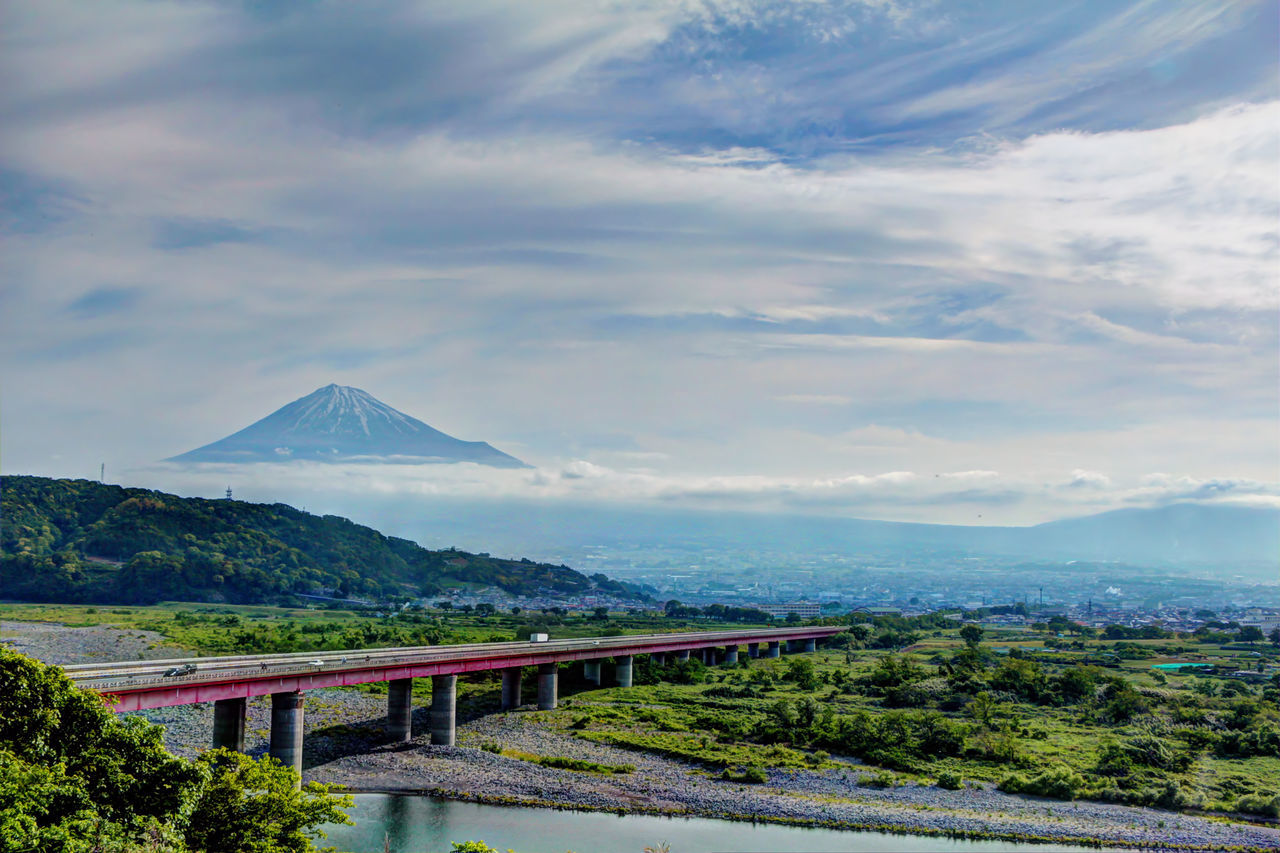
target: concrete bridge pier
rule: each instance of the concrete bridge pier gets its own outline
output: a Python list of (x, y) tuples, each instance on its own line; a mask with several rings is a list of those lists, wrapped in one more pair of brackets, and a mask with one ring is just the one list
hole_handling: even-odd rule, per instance
[(748, 643), (748, 656), (752, 659), (756, 659), (760, 657), (760, 652), (759, 643)]
[(517, 667), (502, 669), (501, 710), (509, 710), (519, 707), (521, 703), (522, 683), (522, 667)]
[(301, 692), (281, 692), (272, 694), (271, 724), (269, 754), (286, 767), (292, 768), (296, 773), (295, 787), (300, 788), (301, 780), (303, 745), (303, 697)]
[(688, 649), (676, 652), (676, 657), (677, 661), (688, 661), (690, 658), (690, 650), (686, 650)]
[(715, 649), (708, 647), (701, 650), (702, 660), (705, 665), (710, 666), (715, 664)]
[(432, 698), (429, 717), (430, 722), (431, 744), (436, 745), (451, 746), (455, 745), (456, 717), (456, 675), (434, 675), (432, 679)]
[(224, 748), (244, 753), (247, 698), (233, 698), (214, 701), (213, 748)]
[(734, 645), (732, 646), (726, 646), (724, 650), (723, 666), (736, 666), (738, 662), (738, 646)]
[(387, 729), (390, 741), (398, 743), (412, 741), (412, 713), (413, 707), (412, 678), (393, 679), (388, 682), (387, 717)]
[(769, 641), (765, 655), (766, 658), (777, 658), (781, 656), (780, 642), (776, 641)]
[(633, 656), (629, 655), (622, 655), (620, 656), (615, 656), (615, 677), (619, 687), (631, 687), (633, 683)]
[(651, 653), (650, 655), (651, 663), (656, 666), (664, 666), (666, 662), (666, 655), (663, 653)]
[(557, 708), (558, 674), (558, 667), (556, 663), (547, 663), (538, 665), (538, 710), (551, 710)]
[(816, 639), (812, 638), (803, 640), (803, 651), (807, 653), (812, 653), (816, 652)]
[(583, 674), (584, 680), (599, 687), (601, 684), (601, 660), (583, 660)]

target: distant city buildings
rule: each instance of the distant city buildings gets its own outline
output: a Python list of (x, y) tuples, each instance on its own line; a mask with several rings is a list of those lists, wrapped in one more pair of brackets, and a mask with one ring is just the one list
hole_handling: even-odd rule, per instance
[(1269, 636), (1271, 632), (1280, 627), (1280, 612), (1267, 612), (1260, 608), (1250, 608), (1237, 620), (1242, 627), (1247, 626), (1257, 627), (1261, 630), (1264, 636)]
[(809, 619), (816, 618), (821, 615), (821, 606), (818, 602), (798, 601), (779, 604), (758, 604), (753, 606), (767, 613), (775, 619), (784, 619), (793, 613), (803, 619)]

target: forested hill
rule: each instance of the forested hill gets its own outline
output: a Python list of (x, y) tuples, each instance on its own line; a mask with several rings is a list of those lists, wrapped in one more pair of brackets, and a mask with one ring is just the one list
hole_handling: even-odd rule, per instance
[(370, 598), (407, 594), (432, 595), (459, 583), (496, 586), (516, 594), (552, 593), (564, 597), (595, 592), (634, 597), (635, 589), (599, 574), (588, 577), (567, 567), (478, 555), (454, 550), (432, 551), (336, 516), (314, 516), (289, 506), (191, 498), (82, 480), (60, 480), (31, 476), (6, 476), (0, 479), (0, 598), (54, 602), (144, 603), (171, 600), (253, 603), (277, 601), (294, 593)]

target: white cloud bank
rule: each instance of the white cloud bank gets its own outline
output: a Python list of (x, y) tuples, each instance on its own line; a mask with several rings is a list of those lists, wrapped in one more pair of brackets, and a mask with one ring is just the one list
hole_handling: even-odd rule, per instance
[(400, 496), (493, 501), (514, 500), (589, 505), (611, 504), (806, 513), (892, 520), (966, 524), (1029, 523), (1132, 506), (1156, 506), (1183, 501), (1280, 507), (1280, 490), (1273, 484), (1244, 480), (1208, 480), (1157, 474), (1117, 483), (1099, 473), (1078, 471), (1050, 480), (985, 470), (953, 471), (926, 474), (904, 471), (811, 478), (757, 475), (683, 476), (614, 469), (580, 459), (532, 470), (493, 469), (468, 463), (437, 466), (289, 464), (154, 466), (126, 472), (122, 481), (191, 495), (220, 496), (224, 484), (231, 484), (238, 498), (261, 502), (297, 500), (294, 496), (343, 494), (354, 498)]

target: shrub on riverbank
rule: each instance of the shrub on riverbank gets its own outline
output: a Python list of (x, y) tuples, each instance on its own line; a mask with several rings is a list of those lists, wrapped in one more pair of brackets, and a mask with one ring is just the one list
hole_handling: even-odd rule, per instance
[[(1030, 778), (1018, 773), (1008, 775), (998, 785), (999, 790), (1009, 793), (1032, 795), (1064, 800), (1089, 799), (1115, 802), (1136, 806), (1151, 806), (1172, 810), (1198, 809), (1205, 807), (1205, 799), (1202, 794), (1187, 789), (1171, 778), (1151, 784), (1122, 789), (1109, 781), (1099, 785), (1090, 783), (1081, 775), (1062, 765), (1056, 765)], [(1266, 798), (1259, 798), (1260, 805)]]
[(487, 751), (546, 767), (582, 772), (589, 772), (607, 774), (629, 774), (636, 770), (635, 764), (609, 764), (558, 756), (542, 756), (514, 750), (503, 750), (495, 744), (485, 744), (480, 747)]
[(1255, 794), (1242, 797), (1234, 803), (1235, 810), (1243, 813), (1254, 814), (1275, 818), (1280, 818), (1280, 794), (1274, 797), (1267, 794)]
[(952, 771), (944, 771), (938, 774), (937, 783), (938, 787), (949, 790), (960, 790), (963, 786), (963, 782), (962, 778), (959, 774)]
[(590, 772), (610, 774), (628, 774), (634, 772), (636, 768), (634, 764), (609, 764), (557, 756), (540, 756), (533, 759), (534, 763), (551, 768), (564, 769), (581, 772)]
[(1084, 777), (1067, 767), (1058, 765), (1046, 770), (1029, 779), (1018, 773), (1008, 775), (999, 784), (999, 790), (1009, 793), (1026, 794), (1069, 800), (1075, 799), (1083, 795), (1088, 788)]
[(768, 776), (764, 768), (758, 765), (751, 765), (739, 772), (727, 768), (721, 773), (721, 778), (728, 781), (750, 784), (765, 784), (768, 780)]

